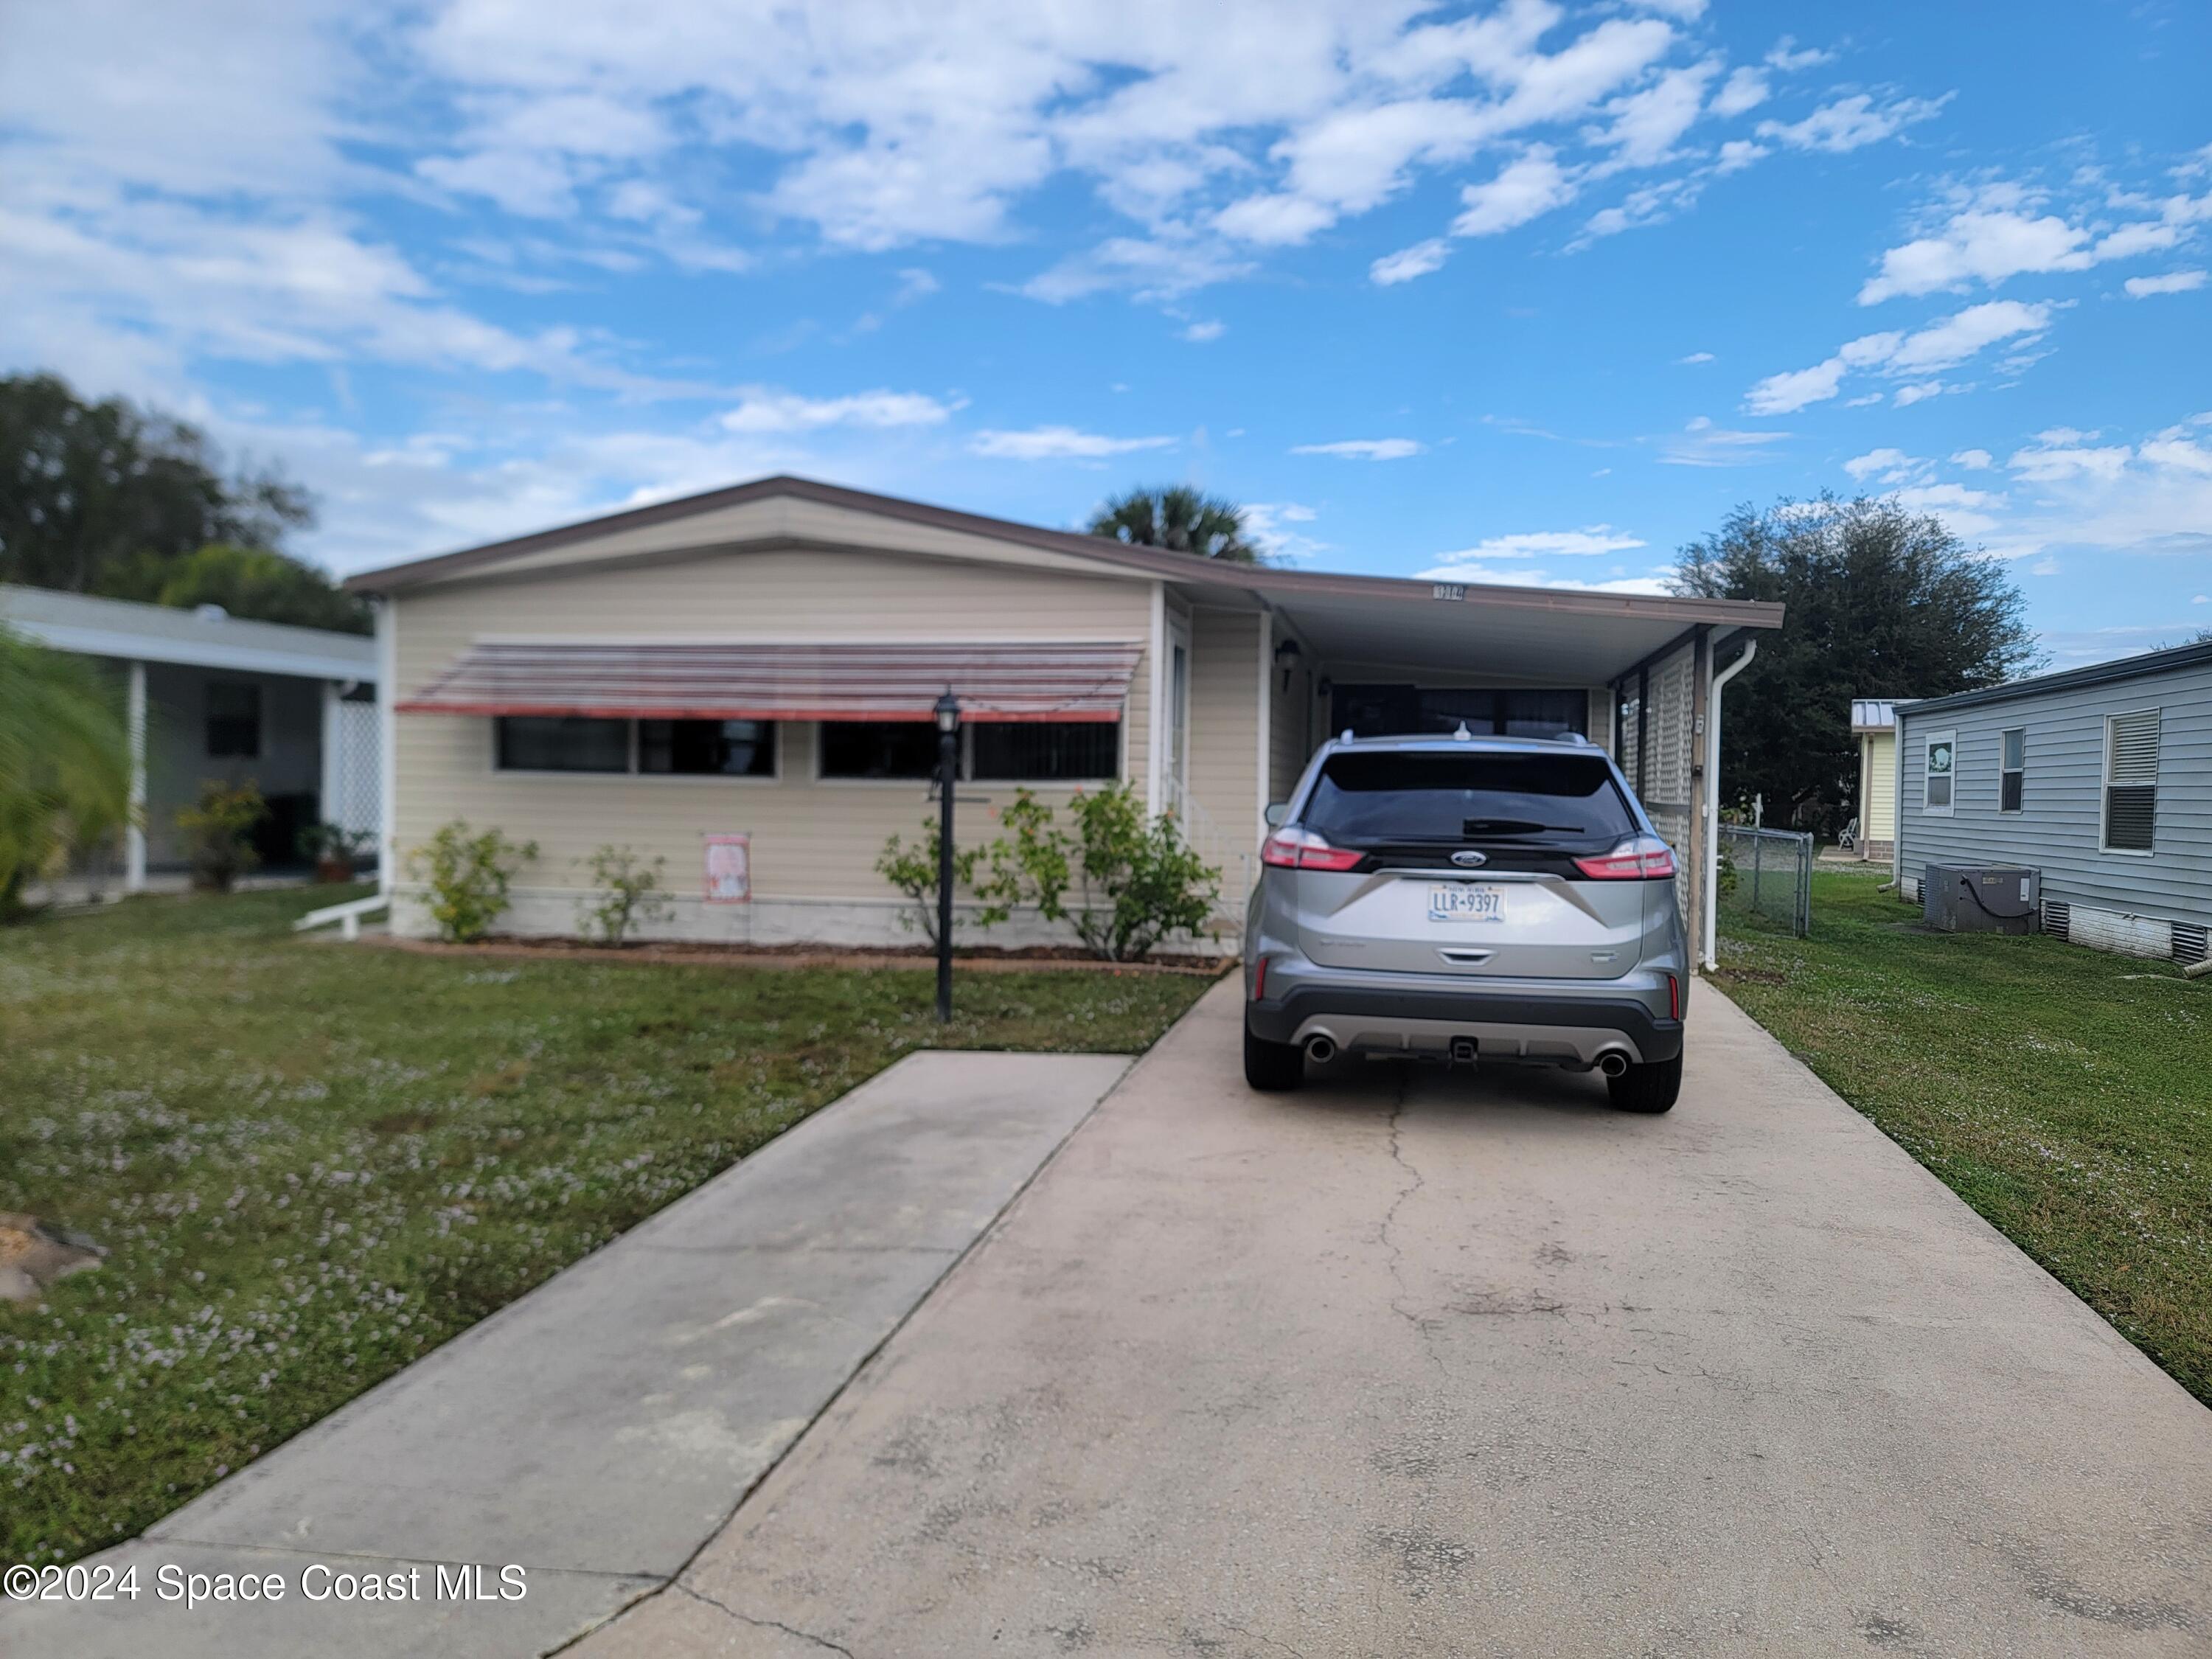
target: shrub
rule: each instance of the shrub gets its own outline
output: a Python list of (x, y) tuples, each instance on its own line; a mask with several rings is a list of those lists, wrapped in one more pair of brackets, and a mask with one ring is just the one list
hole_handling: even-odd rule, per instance
[(538, 857), (536, 842), (514, 843), (495, 828), (473, 836), (465, 820), (456, 819), (442, 826), (428, 842), (409, 854), (408, 871), (425, 879), (432, 890), (431, 912), (443, 938), (451, 942), (468, 942), (482, 938), (507, 907), (510, 881), (523, 864)]
[(1114, 785), (1092, 793), (1078, 793), (1071, 805), (1078, 826), (1081, 855), (1080, 901), (1070, 914), (1079, 936), (1094, 954), (1110, 961), (1134, 960), (1179, 932), (1196, 938), (1210, 915), (1218, 892), (1220, 872), (1206, 865), (1188, 847), (1172, 815), (1149, 817), (1131, 787)]
[(656, 856), (648, 866), (629, 847), (601, 845), (587, 860), (576, 860), (590, 873), (596, 892), (578, 902), (577, 910), (580, 930), (609, 945), (622, 945), (635, 924), (665, 920), (673, 909), (660, 890), (666, 859)]
[(18, 911), (21, 890), (29, 880), (60, 868), (72, 851), (96, 844), (131, 819), (131, 764), (127, 729), (118, 701), (90, 660), (42, 647), (0, 626), (0, 921)]
[(233, 786), (210, 780), (203, 783), (197, 803), (177, 811), (174, 821), (186, 839), (195, 884), (220, 892), (229, 892), (239, 877), (258, 866), (260, 858), (247, 839), (252, 830), (266, 814), (267, 807), (258, 786), (250, 781)]
[(975, 921), (986, 927), (1007, 919), (1017, 906), (1032, 905), (1048, 920), (1055, 921), (1066, 916), (1063, 899), (1072, 880), (1072, 842), (1054, 824), (1053, 808), (1038, 801), (1030, 789), (1017, 789), (1015, 800), (999, 815), (1004, 832), (982, 852), (983, 876), (975, 882), (975, 895), (985, 903)]
[[(910, 847), (896, 833), (888, 838), (873, 867), (884, 879), (910, 902), (899, 918), (902, 929), (921, 931), (933, 946), (937, 943), (938, 893), (940, 847), (937, 819), (925, 819), (921, 835)], [(973, 847), (964, 849), (956, 848), (953, 860), (956, 892), (962, 884), (972, 886), (981, 849)], [(988, 927), (992, 920), (988, 908), (976, 925)]]

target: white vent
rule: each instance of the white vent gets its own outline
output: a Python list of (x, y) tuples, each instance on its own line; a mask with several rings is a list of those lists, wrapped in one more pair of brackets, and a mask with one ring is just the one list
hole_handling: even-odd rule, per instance
[(2172, 956), (2176, 961), (2185, 965), (2203, 961), (2212, 955), (2212, 932), (2206, 926), (2177, 923), (2172, 924)]
[(2070, 905), (2068, 902), (2045, 900), (2043, 915), (2044, 932), (2062, 940), (2070, 938)]

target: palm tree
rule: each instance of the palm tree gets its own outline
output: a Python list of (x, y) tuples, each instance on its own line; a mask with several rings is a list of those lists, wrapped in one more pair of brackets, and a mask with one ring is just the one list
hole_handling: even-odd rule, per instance
[(1087, 526), (1089, 532), (1132, 544), (1190, 553), (1203, 557), (1254, 563), (1261, 562), (1260, 550), (1244, 537), (1243, 510), (1223, 498), (1208, 495), (1188, 485), (1136, 488), (1108, 501), (1094, 515)]
[(127, 728), (111, 688), (88, 660), (45, 648), (0, 628), (0, 919), (15, 913), (25, 883), (57, 867), (70, 852), (95, 844), (130, 819), (131, 781)]

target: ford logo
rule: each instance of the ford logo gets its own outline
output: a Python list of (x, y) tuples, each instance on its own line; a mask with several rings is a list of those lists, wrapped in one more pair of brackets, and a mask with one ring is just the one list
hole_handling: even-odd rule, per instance
[(1451, 863), (1460, 867), (1473, 869), (1486, 864), (1486, 856), (1480, 851), (1468, 849), (1453, 852), (1450, 855)]

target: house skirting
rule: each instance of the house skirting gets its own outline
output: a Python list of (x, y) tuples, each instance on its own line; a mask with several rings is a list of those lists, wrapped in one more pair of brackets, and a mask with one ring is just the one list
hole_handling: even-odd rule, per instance
[[(902, 927), (901, 917), (912, 915), (911, 906), (897, 899), (757, 898), (743, 903), (708, 902), (696, 895), (666, 895), (669, 915), (663, 920), (634, 927), (631, 939), (754, 945), (824, 945), (862, 948), (909, 947), (927, 942), (919, 927)], [(578, 905), (595, 896), (578, 890), (511, 889), (508, 908), (493, 926), (496, 933), (526, 938), (578, 938), (582, 933)], [(1078, 945), (1072, 926), (1048, 921), (1033, 910), (1022, 910), (987, 930), (972, 926), (977, 905), (956, 902), (955, 939), (960, 945), (1014, 948)], [(434, 938), (437, 932), (421, 885), (401, 884), (392, 894), (391, 931), (404, 938)], [(1214, 955), (1237, 948), (1233, 925), (1218, 937), (1182, 938), (1159, 947), (1162, 954)]]
[[(2039, 921), (2042, 932), (2071, 943), (2137, 957), (2171, 960), (2185, 964), (2203, 960), (2211, 951), (2206, 925), (2079, 904), (2051, 896), (2046, 889)], [(1921, 878), (1907, 876), (1898, 884), (1900, 898), (1917, 906), (1921, 902)]]

